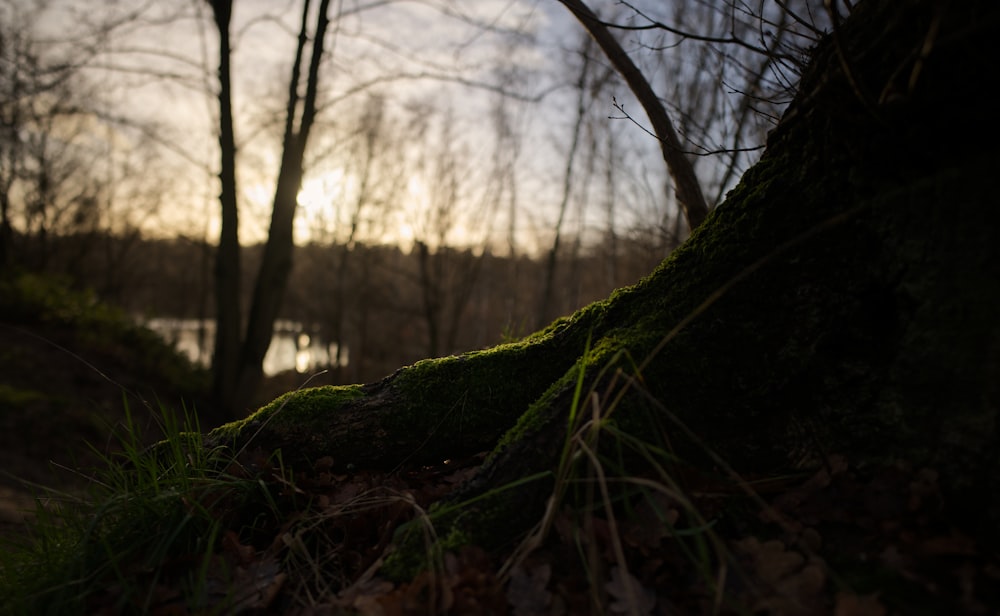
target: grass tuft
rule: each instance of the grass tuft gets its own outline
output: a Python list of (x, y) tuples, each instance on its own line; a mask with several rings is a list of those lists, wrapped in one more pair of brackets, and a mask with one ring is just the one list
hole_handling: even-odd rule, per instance
[[(80, 495), (46, 489), (38, 496), (23, 537), (5, 538), (0, 554), (0, 614), (79, 614), (105, 610), (115, 613), (146, 613), (174, 602), (195, 608), (220, 607), (226, 598), (210, 595), (206, 575), (221, 536), (226, 508), (259, 488), (252, 480), (234, 478), (228, 471), (233, 465), (218, 452), (203, 449), (197, 416), (184, 410), (182, 417), (162, 408), (158, 421), (166, 438), (153, 448), (144, 447), (126, 400), (125, 421), (116, 436), (120, 451), (109, 456), (98, 452), (104, 465), (90, 479), (89, 487)], [(190, 570), (202, 572), (192, 576)]]

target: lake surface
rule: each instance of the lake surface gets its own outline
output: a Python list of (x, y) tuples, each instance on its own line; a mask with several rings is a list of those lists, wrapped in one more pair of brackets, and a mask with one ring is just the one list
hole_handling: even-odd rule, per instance
[[(329, 368), (336, 362), (338, 343), (328, 343), (310, 335), (300, 323), (280, 319), (275, 325), (275, 331), (263, 364), (264, 373), (269, 376), (290, 370), (304, 373)], [(211, 365), (215, 331), (215, 321), (211, 320), (164, 318), (156, 318), (145, 321), (144, 325), (156, 332), (194, 362), (207, 367)], [(349, 357), (345, 347), (340, 360), (341, 367), (348, 365)]]

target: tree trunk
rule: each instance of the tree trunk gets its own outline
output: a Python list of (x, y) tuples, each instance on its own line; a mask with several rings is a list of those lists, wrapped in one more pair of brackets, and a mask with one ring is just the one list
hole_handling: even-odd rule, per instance
[(6, 271), (10, 265), (11, 243), (13, 237), (12, 228), (9, 221), (9, 200), (5, 189), (0, 195), (0, 271)]
[(242, 319), (240, 302), (241, 298), (241, 265), (238, 229), (237, 185), (235, 172), (236, 150), (232, 107), (230, 29), (232, 0), (212, 0), (211, 5), (219, 37), (219, 97), (220, 184), (221, 228), (215, 263), (215, 292), (216, 326), (213, 361), (213, 397), (220, 406), (230, 411), (229, 404), (236, 392), (240, 349)]
[(231, 413), (242, 417), (263, 377), (263, 360), (270, 345), (274, 327), (286, 290), (291, 269), (294, 244), (293, 224), (303, 173), (303, 159), (311, 128), (315, 118), (320, 65), (323, 55), (325, 34), (329, 23), (328, 12), (329, 0), (320, 0), (304, 96), (299, 95), (301, 65), (308, 36), (309, 2), (305, 3), (296, 54), (290, 79), (281, 165), (275, 191), (268, 237), (254, 287), (245, 335), (237, 366), (236, 385), (231, 397), (226, 400), (225, 409)]
[[(288, 394), (246, 420), (214, 430), (207, 442), (284, 451), (284, 463), (296, 467), (330, 454), (337, 464), (389, 468), (402, 462), (425, 463), (491, 450), (477, 475), (452, 494), (434, 523), (445, 550), (464, 543), (500, 547), (537, 523), (575, 458), (566, 452), (589, 443), (622, 476), (643, 477), (657, 465), (732, 469), (740, 473), (779, 473), (821, 466), (834, 452), (860, 463), (901, 460), (938, 471), (953, 518), (994, 550), (1000, 543), (1000, 463), (996, 421), (1000, 404), (1000, 283), (1000, 217), (993, 182), (1000, 157), (990, 139), (971, 139), (993, 125), (995, 116), (983, 77), (998, 34), (1000, 8), (987, 0), (945, 6), (932, 0), (908, 3), (868, 0), (813, 50), (799, 93), (770, 137), (766, 153), (701, 227), (648, 278), (518, 343), (412, 365), (372, 385), (314, 389)], [(385, 570), (395, 576), (409, 575), (424, 547), (404, 540)]]

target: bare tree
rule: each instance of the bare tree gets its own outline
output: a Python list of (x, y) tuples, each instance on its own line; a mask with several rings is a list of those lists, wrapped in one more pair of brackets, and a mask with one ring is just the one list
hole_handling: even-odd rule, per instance
[(539, 302), (536, 313), (536, 328), (542, 328), (551, 320), (554, 289), (557, 283), (556, 276), (557, 263), (563, 237), (564, 227), (575, 179), (574, 173), (577, 162), (577, 153), (584, 128), (589, 103), (588, 88), (592, 70), (591, 59), (592, 45), (587, 38), (579, 52), (581, 63), (578, 77), (574, 85), (576, 96), (575, 112), (568, 151), (565, 156), (565, 164), (561, 194), (552, 240), (545, 259), (544, 275)]
[[(93, 182), (85, 188), (78, 184), (85, 161), (79, 151), (79, 128), (73, 124), (87, 111), (81, 106), (81, 85), (76, 82), (83, 57), (90, 54), (83, 50), (77, 62), (70, 62), (40, 45), (36, 38), (35, 28), (45, 9), (44, 4), (28, 7), (10, 1), (0, 8), (0, 149), (0, 266), (10, 263), (15, 215), (20, 218), (24, 233), (36, 236), (41, 243), (63, 214), (85, 215), (79, 209), (93, 202)], [(66, 187), (76, 183), (74, 196)], [(43, 260), (47, 251), (40, 249), (37, 253)]]
[(675, 129), (662, 104), (646, 78), (610, 32), (604, 22), (600, 20), (582, 0), (559, 0), (573, 13), (602, 49), (608, 58), (625, 80), (645, 111), (660, 142), (662, 155), (675, 185), (678, 201), (692, 229), (697, 228), (709, 212), (692, 164), (686, 156)]
[(227, 407), (234, 401), (239, 374), (242, 317), (240, 304), (241, 254), (238, 233), (238, 220), (235, 131), (233, 117), (230, 27), (232, 15), (232, 0), (211, 0), (211, 6), (216, 27), (219, 35), (218, 76), (220, 167), (219, 175), (221, 190), (219, 197), (221, 217), (220, 235), (215, 264), (215, 294), (216, 328), (213, 362), (213, 389), (215, 397), (223, 407)]
[[(450, 237), (459, 221), (459, 211), (466, 171), (459, 166), (466, 157), (456, 151), (453, 113), (448, 109), (439, 120), (439, 133), (434, 137), (429, 136), (427, 128), (419, 129), (427, 149), (433, 153), (429, 158), (433, 162), (426, 166), (422, 160), (418, 165), (416, 172), (426, 185), (426, 212), (421, 216), (423, 223), (414, 225), (415, 244), (418, 260), (418, 281), (423, 318), (427, 333), (426, 353), (432, 357), (453, 352), (461, 315), (478, 273), (478, 261), (464, 258), (463, 252), (450, 246)], [(421, 105), (416, 109), (417, 123), (426, 127), (434, 123), (430, 107)]]
[[(329, 0), (321, 0), (313, 17), (310, 0), (304, 2), (294, 58), (289, 79), (280, 167), (275, 187), (268, 237), (253, 289), (245, 332), (241, 340), (236, 334), (241, 322), (238, 302), (239, 252), (237, 233), (235, 158), (236, 150), (232, 122), (229, 27), (233, 0), (210, 0), (220, 40), (219, 69), (220, 137), (223, 227), (216, 271), (219, 331), (214, 361), (216, 399), (225, 412), (235, 415), (244, 411), (263, 377), (263, 360), (271, 341), (274, 326), (288, 282), (294, 245), (293, 223), (304, 170), (303, 160), (311, 129), (316, 117), (320, 70), (329, 19)], [(310, 19), (315, 19), (315, 25), (310, 29)]]
[[(358, 240), (363, 215), (373, 196), (374, 166), (380, 140), (383, 136), (385, 101), (378, 98), (374, 99), (370, 98), (360, 121), (362, 134), (361, 146), (363, 150), (360, 157), (361, 163), (358, 191), (349, 215), (348, 232), (342, 245), (335, 251), (337, 260), (334, 270), (334, 295), (330, 306), (323, 307), (330, 311), (331, 333), (332, 338), (337, 344), (336, 356), (330, 359), (334, 367), (339, 373), (345, 358), (345, 326), (346, 301), (350, 293), (364, 293), (368, 287), (367, 280), (358, 280), (359, 286), (350, 291), (347, 274), (352, 254)], [(364, 340), (368, 324), (366, 319), (362, 318), (360, 340)], [(356, 354), (360, 361), (361, 349), (355, 348)], [(363, 316), (365, 312), (363, 305), (360, 312)]]
[[(693, 230), (710, 208), (721, 200), (736, 176), (754, 161), (755, 154), (760, 151), (766, 131), (773, 126), (788, 101), (805, 55), (805, 48), (815, 43), (835, 13), (812, 10), (808, 2), (795, 0), (750, 5), (721, 0), (694, 3), (648, 4), (664, 17), (646, 12), (633, 2), (619, 2), (633, 14), (628, 24), (604, 21), (582, 0), (560, 0), (590, 33), (629, 86), (650, 120), (653, 135), (658, 139), (679, 205)], [(615, 30), (638, 36), (644, 33), (659, 33), (657, 42), (639, 38), (629, 41), (661, 62), (656, 71), (643, 72), (662, 75), (662, 89), (675, 93), (669, 97), (657, 97), (651, 85), (611, 32)], [(694, 172), (691, 156), (716, 157), (700, 181)], [(614, 102), (624, 118), (636, 121), (624, 108), (624, 102)], [(713, 192), (711, 200), (702, 198), (705, 190)], [(696, 30), (684, 24), (699, 24)]]
[[(33, 3), (11, 0), (0, 3), (0, 267), (14, 260), (15, 227), (26, 248), (17, 255), (22, 264), (42, 269), (51, 260), (68, 274), (80, 274), (90, 252), (105, 250), (107, 262), (123, 265), (122, 257), (129, 244), (109, 242), (98, 245), (98, 235), (119, 233), (135, 235), (137, 225), (155, 211), (162, 190), (156, 170), (160, 167), (155, 145), (143, 135), (149, 126), (140, 122), (126, 122), (108, 111), (111, 94), (94, 72), (109, 52), (109, 39), (134, 18), (134, 14), (110, 11), (52, 33), (44, 27), (50, 20), (67, 20), (66, 7), (53, 7), (51, 2)], [(70, 252), (61, 255), (51, 251), (50, 239), (58, 235), (75, 235), (72, 242), (59, 243)], [(109, 271), (102, 290), (120, 288)]]
[[(633, 26), (612, 25), (634, 36), (647, 31), (650, 35), (638, 38), (637, 43), (657, 64), (655, 73), (660, 75), (661, 89), (675, 93), (664, 102), (688, 145), (689, 154), (713, 159), (713, 164), (698, 167), (710, 206), (720, 202), (736, 177), (754, 161), (769, 131), (790, 98), (804, 55), (803, 47), (815, 43), (823, 14), (808, 14), (808, 1), (800, 0), (760, 3), (755, 6), (737, 4), (728, 0), (713, 0), (705, 3), (682, 3), (656, 9), (662, 16), (645, 13), (632, 4)], [(697, 31), (688, 31), (680, 24), (697, 24)]]
[(372, 326), (371, 307), (380, 295), (391, 290), (392, 285), (381, 284), (372, 277), (381, 257), (380, 251), (368, 249), (368, 245), (377, 244), (391, 229), (391, 220), (405, 190), (404, 141), (401, 137), (403, 126), (391, 112), (385, 96), (374, 92), (368, 95), (355, 113), (345, 114), (344, 121), (353, 129), (346, 135), (339, 134), (331, 151), (320, 152), (310, 160), (310, 165), (335, 169), (337, 188), (329, 199), (309, 221), (310, 243), (316, 246), (306, 267), (312, 284), (306, 287), (306, 280), (295, 301), (306, 307), (305, 321), (317, 325), (318, 333), (326, 342), (336, 344), (330, 355), (331, 381), (336, 382), (355, 382), (364, 371)]

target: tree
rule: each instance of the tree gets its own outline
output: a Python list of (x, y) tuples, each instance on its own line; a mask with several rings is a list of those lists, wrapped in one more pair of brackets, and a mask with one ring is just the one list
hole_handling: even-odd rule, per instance
[(215, 260), (215, 306), (216, 324), (213, 363), (213, 393), (219, 405), (228, 410), (235, 398), (239, 375), (241, 335), (241, 264), (238, 231), (238, 218), (235, 135), (232, 106), (232, 88), (230, 26), (232, 14), (232, 0), (212, 0), (211, 5), (216, 28), (219, 35), (219, 54), (218, 77), (220, 163), (219, 175), (221, 190), (219, 198), (221, 216), (220, 235)]
[[(292, 287), (296, 292), (291, 303), (304, 309), (293, 318), (313, 325), (322, 340), (337, 345), (331, 351), (328, 377), (332, 383), (356, 382), (373, 376), (362, 377), (372, 348), (380, 347), (378, 332), (385, 330), (384, 317), (375, 316), (388, 295), (398, 291), (398, 281), (386, 281), (379, 271), (384, 255), (369, 245), (392, 230), (394, 217), (404, 200), (408, 175), (405, 164), (408, 121), (392, 114), (385, 96), (372, 92), (345, 120), (352, 129), (348, 136), (340, 135), (336, 144), (343, 152), (324, 152), (312, 158), (311, 167), (322, 165), (335, 170), (336, 193), (312, 218), (309, 230), (312, 246)], [(383, 346), (398, 349), (398, 339), (393, 335)]]
[[(416, 162), (416, 175), (425, 183), (424, 195), (416, 196), (424, 201), (419, 216), (413, 216), (411, 226), (414, 237), (414, 251), (417, 257), (416, 281), (423, 325), (426, 330), (426, 357), (433, 357), (454, 352), (457, 337), (463, 321), (463, 315), (478, 279), (490, 232), (488, 222), (481, 224), (485, 231), (480, 256), (474, 256), (469, 246), (459, 249), (451, 245), (451, 237), (461, 225), (463, 193), (468, 194), (468, 180), (474, 170), (464, 165), (469, 158), (455, 139), (454, 118), (450, 111), (445, 113), (436, 127), (428, 105), (419, 105), (415, 111), (413, 124), (425, 145), (427, 159)], [(479, 215), (487, 222), (491, 217), (491, 212), (484, 211)], [(435, 128), (435, 136), (427, 135)]]
[(0, 29), (0, 88), (3, 92), (0, 104), (0, 268), (13, 262), (14, 221), (19, 220), (21, 234), (37, 240), (33, 256), (19, 254), (21, 265), (31, 261), (40, 269), (49, 256), (47, 241), (49, 234), (72, 229), (75, 221), (87, 220), (92, 216), (99, 189), (87, 137), (84, 132), (95, 111), (85, 84), (79, 77), (83, 67), (97, 53), (84, 37), (72, 59), (56, 43), (41, 44), (37, 30), (47, 7), (43, 5), (29, 7), (11, 3), (2, 7), (3, 25)]
[[(440, 550), (471, 544), (499, 548), (526, 534), (541, 542), (558, 507), (582, 496), (567, 487), (596, 474), (620, 487), (621, 508), (641, 497), (639, 486), (667, 480), (660, 473), (718, 472), (739, 491), (747, 474), (771, 476), (830, 463), (830, 453), (843, 454), (856, 464), (910, 463), (939, 471), (950, 519), (994, 549), (1000, 544), (1000, 464), (996, 424), (1000, 400), (995, 382), (1000, 346), (999, 248), (1000, 214), (992, 205), (998, 154), (990, 141), (970, 138), (992, 122), (993, 110), (982, 79), (1000, 24), (998, 7), (986, 0), (945, 7), (931, 0), (907, 4), (871, 0), (860, 4), (814, 50), (794, 101), (769, 139), (767, 151), (726, 200), (649, 278), (517, 342), (482, 351), (415, 363), (373, 384), (293, 391), (247, 419), (212, 431), (208, 444), (266, 453), (282, 448), (284, 464), (303, 469), (332, 454), (335, 467), (393, 468), (405, 462), (419, 464), (490, 452), (478, 473), (431, 511)], [(426, 564), (422, 534), (413, 525), (383, 571), (404, 578)]]
[(601, 20), (580, 0), (560, 0), (577, 18), (593, 37), (608, 58), (625, 80), (645, 110), (652, 124), (656, 136), (660, 141), (662, 154), (677, 191), (677, 198), (691, 229), (697, 229), (709, 211), (692, 164), (686, 156), (675, 129), (659, 99), (644, 76)]
[[(232, 123), (230, 49), (231, 0), (211, 0), (214, 20), (219, 34), (219, 68), (220, 144), (222, 163), (220, 167), (222, 222), (216, 268), (216, 288), (218, 319), (213, 367), (215, 396), (222, 408), (232, 416), (242, 415), (262, 378), (262, 365), (286, 291), (293, 253), (293, 230), (298, 194), (306, 168), (305, 153), (311, 131), (321, 105), (317, 100), (326, 33), (329, 23), (329, 0), (303, 3), (297, 46), (287, 90), (287, 101), (282, 114), (285, 120), (280, 169), (276, 182), (266, 245), (250, 298), (245, 328), (240, 336), (243, 319), (238, 278), (241, 267), (237, 237), (236, 143)], [(336, 96), (327, 97), (322, 106), (329, 112), (332, 107), (385, 82), (424, 79), (454, 81), (466, 87), (493, 88), (462, 76), (463, 68), (443, 71), (433, 64), (414, 59), (414, 64), (434, 66), (432, 71), (384, 73), (383, 68), (372, 78), (367, 67), (357, 69), (351, 84)], [(377, 10), (393, 3), (377, 2), (348, 7), (340, 6), (338, 19)], [(364, 36), (364, 46), (395, 48), (395, 42)], [(479, 27), (474, 16), (457, 14), (464, 23)], [(356, 57), (358, 64), (370, 62), (372, 57)], [(430, 7), (435, 10), (449, 15), (449, 10)]]
[[(537, 548), (586, 552), (584, 584), (616, 601), (593, 602), (594, 611), (643, 613), (675, 604), (673, 585), (627, 561), (656, 544), (654, 570), (666, 565), (702, 592), (680, 606), (696, 613), (988, 612), (995, 599), (993, 580), (1000, 540), (1000, 393), (996, 381), (1000, 351), (1000, 251), (994, 177), (1000, 154), (981, 134), (995, 122), (987, 75), (1000, 24), (1000, 7), (990, 0), (964, 2), (866, 0), (817, 45), (794, 100), (770, 138), (763, 157), (685, 243), (647, 278), (522, 340), (492, 349), (414, 363), (375, 383), (291, 391), (247, 419), (212, 430), (205, 441), (183, 433), (109, 471), (108, 498), (77, 511), (70, 503), (45, 511), (39, 542), (17, 551), (2, 573), (17, 613), (42, 612), (62, 600), (78, 609), (159, 604), (183, 610), (434, 612), (444, 604), (459, 612), (506, 579), (508, 596), (548, 594), (549, 571), (535, 571), (529, 558)], [(745, 557), (762, 557), (750, 565), (792, 593), (832, 582), (808, 603), (729, 603), (729, 591), (752, 595), (758, 582)], [(424, 491), (394, 490), (408, 476), (447, 474)], [(774, 501), (767, 491), (801, 473), (813, 478)], [(486, 460), (455, 475), (441, 462), (484, 453)], [(825, 481), (833, 487), (796, 519), (787, 517)], [(377, 542), (357, 543), (358, 528), (377, 528)], [(386, 578), (409, 581), (385, 595)], [(757, 549), (769, 534), (781, 550)], [(504, 563), (495, 569), (480, 564), (495, 555)], [(185, 437), (207, 450), (185, 452)], [(863, 531), (840, 542), (846, 525)]]
[(116, 55), (110, 41), (138, 22), (147, 7), (111, 7), (91, 18), (75, 21), (74, 7), (63, 3), (8, 0), (0, 4), (0, 194), (0, 268), (10, 265), (37, 270), (49, 269), (71, 277), (77, 283), (84, 283), (86, 264), (101, 259), (105, 260), (97, 289), (105, 299), (118, 298), (131, 255), (127, 255), (131, 242), (123, 241), (112, 249), (111, 235), (138, 237), (138, 228), (155, 214), (166, 192), (160, 179), (170, 175), (155, 139), (155, 129), (148, 119), (130, 119), (111, 112), (116, 86), (104, 83), (109, 73), (117, 70), (111, 61)]
[(540, 328), (552, 320), (551, 310), (556, 282), (556, 267), (563, 235), (563, 229), (571, 194), (574, 177), (574, 167), (577, 162), (577, 151), (579, 147), (588, 104), (588, 91), (591, 86), (592, 75), (591, 58), (591, 46), (589, 38), (584, 43), (579, 52), (581, 63), (579, 75), (574, 86), (577, 96), (575, 114), (569, 148), (566, 154), (566, 164), (563, 174), (562, 194), (558, 209), (558, 215), (555, 225), (552, 241), (545, 260), (544, 279), (536, 315), (538, 321), (535, 326)]
[[(311, 1), (305, 1), (288, 88), (280, 167), (276, 183), (268, 237), (252, 294), (245, 333), (240, 337), (241, 318), (239, 286), (240, 271), (235, 167), (236, 150), (233, 124), (229, 29), (232, 11), (232, 0), (210, 0), (219, 36), (221, 192), (222, 223), (216, 269), (217, 329), (215, 355), (213, 359), (214, 394), (220, 406), (231, 415), (239, 415), (256, 391), (263, 374), (263, 360), (271, 341), (274, 326), (288, 282), (294, 245), (293, 227), (298, 195), (304, 172), (303, 162), (311, 129), (316, 118), (320, 71), (329, 19), (329, 0), (320, 0), (313, 29), (310, 35)], [(307, 64), (303, 90), (303, 64)]]

